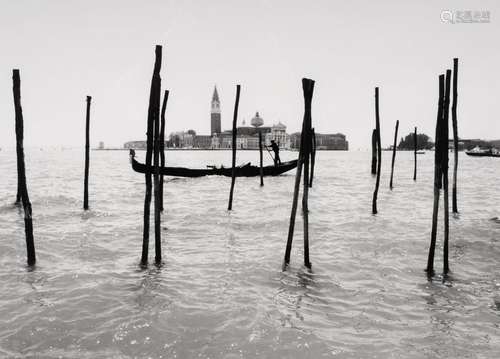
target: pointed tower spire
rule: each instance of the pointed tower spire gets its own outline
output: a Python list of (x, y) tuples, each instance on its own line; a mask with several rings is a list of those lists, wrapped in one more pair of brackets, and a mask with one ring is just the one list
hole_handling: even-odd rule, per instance
[(216, 85), (214, 87), (213, 97), (212, 98), (212, 102), (220, 102), (219, 99), (219, 98)]
[(211, 135), (215, 134), (213, 133), (220, 134), (221, 132), (221, 116), (220, 103), (219, 96), (217, 91), (217, 87), (215, 85), (212, 98), (211, 107)]

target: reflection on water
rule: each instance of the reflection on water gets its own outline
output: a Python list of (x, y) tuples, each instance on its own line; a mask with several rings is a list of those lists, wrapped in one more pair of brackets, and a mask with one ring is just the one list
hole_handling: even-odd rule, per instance
[[(374, 180), (369, 173), (369, 152), (318, 152), (315, 183), (310, 192), (310, 224), (312, 272), (303, 266), (302, 223), (298, 215), (290, 266), (284, 273), (281, 268), (289, 219), (294, 173), (267, 179), (261, 188), (258, 178), (237, 178), (232, 212), (226, 212), (230, 179), (215, 177), (188, 179), (167, 179), (165, 187), (165, 210), (162, 223), (163, 265), (140, 268), (144, 177), (131, 171), (126, 152), (91, 152), (90, 211), (82, 212), (82, 164), (73, 159), (83, 157), (83, 151), (27, 151), (28, 180), (33, 209), (38, 264), (35, 268), (26, 268), (22, 212), (12, 205), (16, 187), (15, 176), (1, 176), (0, 192), (0, 357), (41, 357), (116, 358), (128, 357), (181, 358), (317, 358), (328, 357), (351, 358), (456, 358), (469, 357), (496, 358), (500, 348), (500, 304), (499, 193), (492, 191), (500, 174), (500, 168), (488, 159), (461, 158), (459, 180), (459, 214), (450, 217), (450, 276), (442, 277), (442, 234), (439, 230), (435, 266), (437, 275), (429, 281), (424, 271), (430, 238), (432, 203), (433, 155), (419, 158), (419, 181), (412, 181), (413, 165), (411, 154), (401, 153), (397, 159), (393, 192), (388, 189), (389, 161), (384, 161), (377, 216), (371, 216), (371, 202)], [(171, 151), (167, 153), (167, 164), (202, 168), (210, 162), (230, 166), (230, 151), (199, 152)], [(15, 173), (15, 152), (1, 151), (0, 172)], [(258, 152), (246, 151), (238, 153), (238, 162), (258, 161)], [(154, 234), (150, 236), (150, 262), (154, 256)], [(283, 152), (283, 160), (292, 159), (297, 153)]]

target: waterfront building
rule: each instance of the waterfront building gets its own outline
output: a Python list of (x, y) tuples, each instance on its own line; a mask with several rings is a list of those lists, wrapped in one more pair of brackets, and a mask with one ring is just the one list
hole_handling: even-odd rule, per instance
[(146, 150), (146, 145), (147, 147), (146, 141), (129, 141), (124, 144), (124, 148), (127, 149)]
[(182, 148), (193, 148), (194, 146), (194, 141), (195, 135), (194, 131), (190, 130), (186, 132), (182, 131), (176, 132), (174, 132), (169, 135), (169, 139), (167, 147)]
[[(348, 141), (346, 140), (346, 136), (340, 133), (334, 134), (326, 134), (316, 133), (316, 142), (317, 150), (348, 150)], [(298, 150), (300, 146), (300, 141), (301, 133), (297, 132), (291, 135), (290, 141), (290, 145), (292, 149)]]
[(196, 148), (204, 149), (208, 149), (212, 148), (212, 136), (208, 135), (195, 135), (193, 139), (193, 147)]

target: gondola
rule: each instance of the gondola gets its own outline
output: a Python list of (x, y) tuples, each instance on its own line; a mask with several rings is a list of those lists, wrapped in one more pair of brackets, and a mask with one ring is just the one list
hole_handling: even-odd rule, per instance
[[(213, 166), (207, 166), (207, 169), (193, 169), (181, 167), (160, 167), (160, 174), (167, 176), (184, 177), (199, 177), (211, 175), (216, 175), (230, 177), (232, 176), (232, 169), (223, 167), (218, 168)], [(283, 162), (279, 165), (275, 166), (263, 166), (263, 176), (277, 176), (293, 169), (297, 166), (297, 160), (291, 160), (293, 161)], [(260, 176), (260, 167), (251, 165), (251, 163), (246, 164), (241, 166), (235, 167), (236, 173), (235, 172), (236, 177), (253, 177)], [(154, 167), (152, 166), (147, 167), (146, 165), (139, 162), (135, 159), (135, 152), (132, 148), (130, 151), (130, 159), (133, 171), (141, 173), (146, 173), (146, 169), (148, 168), (147, 172), (154, 173)]]

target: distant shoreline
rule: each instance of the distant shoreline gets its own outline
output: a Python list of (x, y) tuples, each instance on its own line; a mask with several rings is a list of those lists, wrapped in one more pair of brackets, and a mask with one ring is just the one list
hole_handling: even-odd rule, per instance
[[(208, 149), (198, 148), (165, 148), (165, 151), (231, 151), (231, 148)], [(97, 148), (93, 148), (92, 151), (128, 151), (131, 149), (119, 148), (103, 148), (105, 149)], [(317, 148), (318, 151), (340, 151), (347, 152), (350, 150), (339, 150), (321, 149)], [(289, 152), (298, 152), (298, 149), (280, 149), (280, 152), (288, 151)], [(236, 149), (239, 151), (260, 151), (257, 149)], [(133, 149), (136, 151), (147, 151), (144, 149)]]

